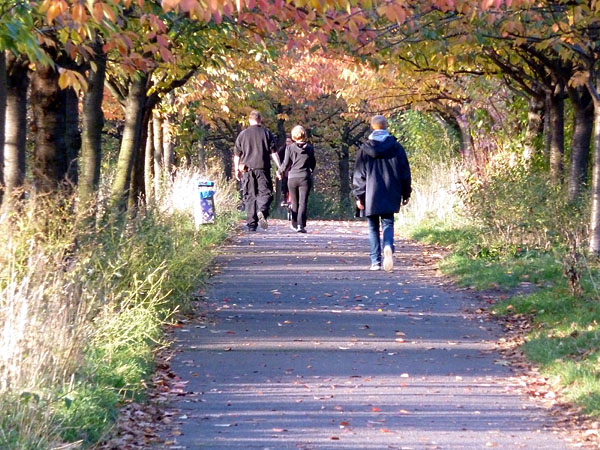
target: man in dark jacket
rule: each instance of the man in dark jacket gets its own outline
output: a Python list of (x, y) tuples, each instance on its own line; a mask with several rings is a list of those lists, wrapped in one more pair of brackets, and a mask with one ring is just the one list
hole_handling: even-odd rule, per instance
[(353, 191), (358, 209), (364, 212), (368, 220), (370, 246), (371, 270), (380, 270), (382, 265), (381, 254), (380, 221), (383, 231), (383, 269), (389, 272), (393, 269), (393, 259), (394, 213), (399, 212), (400, 206), (408, 203), (411, 193), (411, 173), (405, 150), (387, 130), (387, 122), (384, 116), (377, 115), (372, 117), (370, 124), (373, 130), (366, 143), (361, 146), (356, 157), (353, 180), (354, 187)]
[(243, 199), (247, 216), (247, 229), (255, 232), (259, 223), (264, 230), (268, 227), (267, 219), (271, 203), (273, 199), (273, 186), (271, 176), (271, 157), (278, 168), (280, 163), (276, 150), (275, 139), (272, 133), (262, 125), (262, 117), (258, 111), (252, 110), (249, 116), (249, 126), (239, 134), (236, 140), (234, 152), (234, 167), (236, 179), (242, 182)]

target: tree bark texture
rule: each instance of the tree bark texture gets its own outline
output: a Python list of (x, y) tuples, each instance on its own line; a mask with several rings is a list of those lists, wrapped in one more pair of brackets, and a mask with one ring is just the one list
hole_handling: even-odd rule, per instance
[(4, 51), (0, 51), (0, 203), (1, 205), (5, 187), (4, 170), (4, 154), (5, 132), (6, 104), (7, 98), (7, 76), (6, 57)]
[(153, 125), (153, 137), (154, 159), (154, 184), (155, 198), (159, 198), (162, 181), (163, 167), (163, 136), (162, 119), (160, 115), (157, 111), (154, 111), (152, 123)]
[(59, 73), (52, 67), (37, 64), (31, 80), (31, 104), (34, 126), (34, 138), (35, 144), (32, 171), (36, 188), (39, 192), (51, 192), (56, 190), (61, 182), (65, 180), (68, 166), (66, 140), (65, 142), (66, 122), (66, 98), (65, 91), (60, 89), (58, 83)]
[[(589, 249), (590, 253), (596, 256), (600, 256), (600, 98), (594, 97), (594, 122), (593, 145), (593, 158), (591, 204), (590, 229)], [(600, 88), (600, 76), (596, 83), (596, 88)]]
[(65, 102), (66, 124), (65, 137), (67, 164), (67, 170), (66, 177), (69, 183), (76, 185), (78, 184), (78, 172), (79, 156), (81, 148), (82, 138), (79, 126), (79, 99), (75, 89), (69, 88), (64, 91), (66, 97)]
[(461, 154), (463, 155), (463, 159), (469, 166), (473, 167), (475, 164), (474, 145), (470, 130), (470, 126), (469, 121), (466, 115), (458, 112), (455, 116), (456, 123), (457, 123), (460, 135), (460, 144)]
[(172, 128), (171, 121), (168, 114), (163, 121), (163, 150), (164, 154), (163, 156), (164, 176), (165, 180), (171, 180), (173, 174), (174, 156), (174, 146), (171, 128)]
[(7, 66), (7, 92), (5, 124), (4, 161), (6, 193), (10, 196), (14, 195), (22, 188), (25, 178), (25, 167), (27, 118), (27, 91), (29, 83), (28, 63), (17, 58), (11, 53), (6, 52)]
[(593, 126), (593, 104), (591, 96), (585, 87), (578, 88), (570, 88), (569, 93), (573, 109), (573, 132), (571, 140), (571, 148), (568, 185), (568, 201), (572, 202), (578, 199), (587, 181), (590, 156), (590, 148)]
[(549, 123), (550, 141), (550, 177), (552, 182), (556, 184), (560, 183), (564, 176), (564, 164), (563, 160), (564, 156), (564, 99), (561, 93), (550, 94), (547, 105), (550, 119)]
[(153, 123), (151, 114), (148, 121), (145, 150), (144, 165), (144, 182), (147, 203), (152, 203), (154, 198), (153, 191), (154, 148), (153, 135)]
[(132, 170), (131, 179), (131, 185), (129, 199), (129, 204), (130, 208), (136, 208), (140, 202), (147, 203), (145, 187), (145, 160), (147, 133), (149, 123), (152, 112), (147, 106), (145, 101), (142, 113), (142, 118), (140, 128), (140, 135), (138, 141), (138, 146)]
[(350, 192), (350, 174), (349, 151), (349, 144), (342, 139), (339, 155), (338, 166), (339, 180), (340, 184), (339, 191), (339, 197), (340, 211), (343, 216), (346, 216), (351, 211)]
[(84, 205), (89, 202), (99, 186), (102, 151), (101, 135), (104, 124), (104, 117), (102, 109), (102, 104), (104, 92), (104, 83), (106, 75), (106, 56), (102, 51), (102, 44), (98, 41), (93, 45), (96, 52), (96, 70), (90, 72), (88, 79), (88, 89), (83, 100), (82, 117), (82, 138), (79, 179), (79, 186), (80, 202)]
[(147, 75), (143, 75), (131, 82), (125, 108), (125, 122), (122, 140), (117, 165), (117, 169), (113, 183), (111, 193), (111, 207), (118, 212), (123, 212), (126, 210), (128, 197), (131, 186), (131, 176), (139, 146), (143, 110), (146, 99), (146, 93)]
[(527, 161), (531, 160), (536, 154), (540, 148), (540, 138), (543, 137), (543, 129), (544, 103), (544, 99), (539, 97), (531, 96), (529, 99), (528, 109), (527, 126), (525, 136), (523, 158)]

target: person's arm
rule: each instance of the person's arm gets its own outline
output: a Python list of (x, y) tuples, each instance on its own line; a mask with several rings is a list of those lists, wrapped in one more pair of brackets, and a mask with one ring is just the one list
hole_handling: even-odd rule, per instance
[(281, 162), (279, 156), (277, 152), (273, 152), (272, 154), (271, 152), (271, 157), (273, 160), (276, 166), (278, 173), (279, 171), (281, 166)]
[(235, 143), (234, 152), (234, 165), (233, 169), (236, 180), (240, 181), (241, 177), (241, 173), (244, 169), (243, 165), (240, 164), (241, 156), (243, 152), (242, 150), (242, 146), (240, 138), (241, 134), (237, 138)]
[(402, 201), (402, 205), (406, 205), (409, 201), (412, 192), (411, 179), (411, 174), (410, 167), (406, 153), (402, 145), (398, 143), (400, 149), (401, 159), (400, 157), (401, 165), (401, 183)]
[(233, 162), (234, 170), (234, 175), (236, 179), (236, 180), (240, 181), (241, 177), (240, 176), (240, 172), (241, 172), (239, 167), (240, 165), (240, 157), (237, 155), (235, 155), (234, 158), (234, 164)]
[(356, 200), (356, 206), (361, 210), (365, 208), (366, 180), (366, 169), (363, 156), (362, 150), (359, 151), (356, 157), (355, 165), (353, 175), (353, 194)]
[(314, 147), (312, 147), (309, 156), (309, 166), (311, 173), (315, 170), (316, 164), (316, 160), (315, 156)]

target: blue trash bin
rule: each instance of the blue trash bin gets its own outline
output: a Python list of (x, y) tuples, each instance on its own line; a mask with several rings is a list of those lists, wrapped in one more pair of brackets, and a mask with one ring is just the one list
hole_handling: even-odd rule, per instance
[(214, 203), (215, 185), (214, 181), (203, 180), (198, 182), (198, 189), (199, 193), (198, 198), (198, 202), (196, 210), (196, 225), (213, 223), (215, 219), (215, 208)]

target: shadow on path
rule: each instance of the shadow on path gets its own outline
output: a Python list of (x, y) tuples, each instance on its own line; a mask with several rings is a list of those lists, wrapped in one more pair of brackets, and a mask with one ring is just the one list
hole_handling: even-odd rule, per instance
[(176, 345), (179, 351), (172, 362), (173, 369), (186, 383), (187, 394), (170, 404), (176, 413), (165, 448), (180, 449), (456, 449), (460, 448), (559, 449), (569, 448), (553, 428), (552, 418), (542, 407), (517, 394), (510, 372), (493, 348), (500, 331), (495, 324), (469, 312), (478, 308), (477, 301), (450, 287), (423, 260), (420, 247), (408, 242), (398, 242), (394, 273), (368, 271), (366, 224), (361, 223), (317, 222), (306, 236), (292, 233), (284, 221), (274, 221), (267, 232), (241, 233), (223, 252), (200, 312), (202, 318), (178, 330)]

